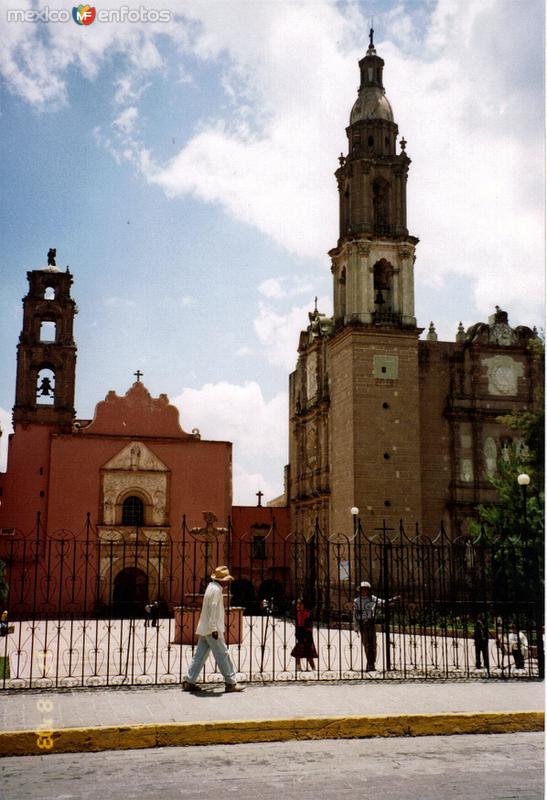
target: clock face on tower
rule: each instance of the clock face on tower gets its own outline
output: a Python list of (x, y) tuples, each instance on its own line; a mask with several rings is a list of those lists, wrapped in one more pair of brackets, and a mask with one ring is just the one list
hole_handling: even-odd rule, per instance
[(513, 396), (518, 394), (518, 378), (524, 376), (524, 365), (512, 357), (504, 355), (499, 355), (489, 358), (482, 359), (482, 363), (487, 369), (488, 394), (495, 395)]

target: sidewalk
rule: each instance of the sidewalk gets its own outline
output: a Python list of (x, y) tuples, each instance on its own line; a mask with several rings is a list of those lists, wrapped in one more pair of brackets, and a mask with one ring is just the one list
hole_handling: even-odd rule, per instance
[(471, 733), (494, 733), (543, 730), (545, 690), (542, 682), (494, 681), (398, 683), (391, 681), (314, 682), (250, 684), (242, 694), (223, 694), (223, 684), (209, 686), (200, 694), (183, 693), (180, 686), (166, 686), (9, 692), (1, 695), (0, 755), (22, 755), (179, 745), (252, 742), (310, 738), (351, 738), (355, 737)]

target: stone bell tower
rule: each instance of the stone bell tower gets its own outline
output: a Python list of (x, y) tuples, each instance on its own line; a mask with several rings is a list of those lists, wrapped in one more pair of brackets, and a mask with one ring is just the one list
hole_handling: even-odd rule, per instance
[(402, 138), (400, 152), (396, 153), (398, 128), (383, 86), (383, 60), (376, 53), (371, 33), (371, 41), (366, 56), (359, 62), (361, 81), (347, 130), (348, 154), (339, 156), (340, 167), (336, 172), (339, 195), (340, 234), (337, 247), (331, 251), (334, 287), (334, 320), (338, 327), (353, 322), (378, 325), (390, 325), (399, 328), (415, 328), (413, 267), (418, 239), (408, 234), (406, 215), (406, 188), (410, 160), (405, 151), (406, 143)]
[(62, 430), (70, 430), (75, 416), (74, 402), (75, 384), (76, 347), (73, 337), (73, 321), (77, 311), (75, 302), (69, 294), (73, 279), (67, 267), (66, 273), (59, 271), (55, 264), (55, 250), (49, 250), (47, 267), (27, 272), (29, 290), (23, 301), (23, 327), (18, 344), (17, 363), (16, 392), (13, 414), (14, 425), (21, 424), (57, 425)]
[(331, 251), (334, 299), (334, 334), (329, 341), (331, 530), (344, 531), (350, 526), (349, 508), (357, 505), (363, 522), (369, 530), (386, 522), (396, 528), (400, 518), (421, 522), (418, 336), (422, 332), (416, 325), (414, 306), (414, 266), (417, 238), (408, 234), (406, 211), (406, 189), (410, 161), (403, 138), (397, 153), (398, 128), (383, 86), (383, 60), (377, 55), (371, 29), (369, 50), (359, 64), (361, 82), (347, 129), (348, 155), (341, 155), (336, 173), (340, 203), (340, 231), (337, 247)]

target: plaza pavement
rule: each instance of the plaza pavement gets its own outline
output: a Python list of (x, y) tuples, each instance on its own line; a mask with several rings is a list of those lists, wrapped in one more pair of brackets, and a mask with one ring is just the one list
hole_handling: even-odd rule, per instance
[(248, 684), (241, 694), (225, 694), (223, 684), (208, 684), (205, 691), (194, 694), (182, 692), (180, 685), (95, 688), (84, 689), (3, 691), (0, 704), (0, 755), (24, 755), (156, 747), (160, 746), (279, 741), (295, 739), (360, 738), (386, 736), (443, 735), (463, 733), (499, 733), (543, 730), (545, 691), (543, 682), (521, 680), (487, 680), (412, 682), (367, 679), (356, 681), (307, 681)]

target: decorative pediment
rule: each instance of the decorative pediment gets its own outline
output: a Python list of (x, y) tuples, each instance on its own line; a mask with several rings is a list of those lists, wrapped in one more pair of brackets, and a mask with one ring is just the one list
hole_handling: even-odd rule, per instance
[(141, 471), (167, 472), (169, 471), (165, 464), (145, 445), (141, 442), (137, 441), (133, 441), (127, 445), (105, 464), (101, 469), (108, 470)]
[(170, 404), (166, 394), (162, 394), (157, 398), (153, 398), (142, 382), (138, 379), (123, 396), (119, 396), (113, 391), (108, 392), (105, 400), (97, 404), (93, 421), (86, 429), (86, 433), (123, 435), (138, 438), (146, 436), (166, 436), (179, 439), (192, 439), (193, 435), (184, 432), (180, 425), (178, 408)]

